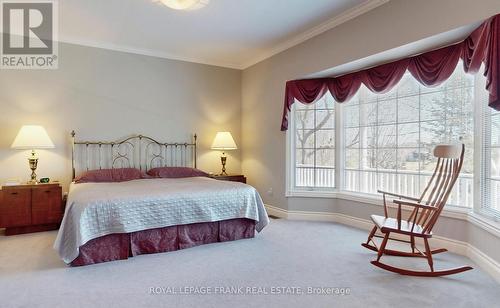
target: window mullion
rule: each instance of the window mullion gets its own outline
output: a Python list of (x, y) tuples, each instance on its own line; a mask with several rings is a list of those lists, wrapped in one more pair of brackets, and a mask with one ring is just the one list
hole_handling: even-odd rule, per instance
[(318, 171), (317, 166), (316, 157), (318, 153), (316, 136), (317, 137), (317, 111), (315, 107), (313, 111), (314, 112), (313, 116), (314, 122), (313, 142), (314, 146), (313, 159), (313, 187), (317, 187), (317, 175)]
[(335, 187), (338, 189), (345, 189), (344, 177), (341, 175), (344, 174), (345, 164), (344, 166), (345, 159), (344, 142), (344, 120), (342, 115), (344, 107), (343, 104), (337, 103), (335, 101), (335, 112), (335, 151)]
[(286, 158), (286, 175), (287, 189), (292, 190), (297, 187), (296, 178), (296, 142), (295, 142), (297, 130), (295, 124), (296, 126), (295, 119), (296, 115), (295, 112), (296, 108), (295, 104), (292, 104), (290, 112), (289, 123), (289, 128), (286, 132), (286, 145), (287, 149)]

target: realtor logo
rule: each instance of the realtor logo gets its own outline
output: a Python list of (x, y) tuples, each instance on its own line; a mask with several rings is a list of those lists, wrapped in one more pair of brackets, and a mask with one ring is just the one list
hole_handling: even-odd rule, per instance
[(57, 38), (57, 3), (54, 1), (9, 1), (3, 0), (1, 3), (1, 26), (2, 40), (0, 68), (5, 69), (57, 69), (58, 61), (57, 53), (58, 49)]

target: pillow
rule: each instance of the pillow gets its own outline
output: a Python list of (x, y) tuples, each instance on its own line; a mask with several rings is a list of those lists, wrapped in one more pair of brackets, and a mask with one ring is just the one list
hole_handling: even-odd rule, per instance
[(111, 169), (91, 170), (85, 172), (79, 176), (75, 179), (75, 183), (102, 182), (120, 182), (134, 180), (143, 178), (143, 173), (139, 170), (135, 168), (119, 168), (115, 169)]
[(186, 167), (160, 167), (158, 168), (154, 168), (148, 171), (147, 175), (160, 178), (173, 178), (194, 177), (207, 177), (208, 174), (198, 169)]

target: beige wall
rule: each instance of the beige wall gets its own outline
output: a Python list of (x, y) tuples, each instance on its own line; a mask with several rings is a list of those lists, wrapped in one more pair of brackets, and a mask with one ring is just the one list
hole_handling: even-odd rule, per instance
[[(220, 130), (231, 131), (238, 145), (241, 145), (241, 71), (211, 66), (157, 58), (67, 44), (61, 44), (59, 70), (22, 71), (18, 70), (0, 70), (0, 183), (11, 178), (27, 179), (30, 173), (26, 158), (30, 151), (17, 151), (9, 148), (22, 124), (39, 124), (45, 127), (56, 146), (53, 150), (40, 150), (39, 176), (45, 176), (62, 181), (66, 187), (71, 178), (69, 133), (72, 129), (76, 130), (78, 138), (112, 140), (136, 133), (149, 135), (163, 141), (189, 141), (195, 131), (199, 136), (199, 165), (202, 170), (216, 172), (220, 170), (219, 153), (209, 149), (216, 132)], [(228, 167), (229, 172), (240, 172), (240, 150), (229, 152)]]
[[(413, 42), (466, 25), (479, 21), (500, 12), (499, 0), (393, 0), (384, 5), (255, 65), (244, 70), (242, 84), (242, 108), (243, 172), (248, 176), (250, 184), (254, 185), (261, 193), (265, 203), (285, 209), (295, 210), (337, 212), (364, 218), (381, 208), (342, 200), (309, 198), (285, 198), (285, 176), (286, 134), (279, 130), (282, 113), (285, 81), (299, 78)], [(438, 230), (443, 235), (463, 241), (469, 241), (469, 235), (462, 222), (451, 219), (443, 219)], [(496, 245), (483, 245), (486, 252), (500, 262), (500, 248)], [(474, 239), (480, 238), (475, 232)], [(267, 193), (271, 187), (273, 194)]]

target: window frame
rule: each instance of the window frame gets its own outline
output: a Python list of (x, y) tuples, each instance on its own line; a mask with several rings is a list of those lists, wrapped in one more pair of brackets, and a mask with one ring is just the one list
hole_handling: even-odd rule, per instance
[[(340, 116), (338, 109), (339, 104), (334, 101), (334, 121), (335, 125), (333, 129), (335, 137), (334, 149), (333, 150), (335, 154), (334, 167), (334, 187), (297, 186), (296, 185), (296, 140), (295, 136), (296, 130), (296, 120), (295, 115), (297, 103), (293, 104), (291, 107), (289, 121), (289, 125), (292, 129), (286, 130), (287, 140), (286, 144), (287, 149), (286, 158), (286, 181), (287, 185), (286, 196), (290, 196), (296, 194), (302, 194), (308, 192), (315, 192), (329, 195), (333, 190), (337, 190), (339, 186), (337, 171), (338, 161), (338, 145), (339, 147), (338, 138), (338, 125), (337, 121), (339, 120)], [(316, 109), (312, 109), (316, 114)]]

